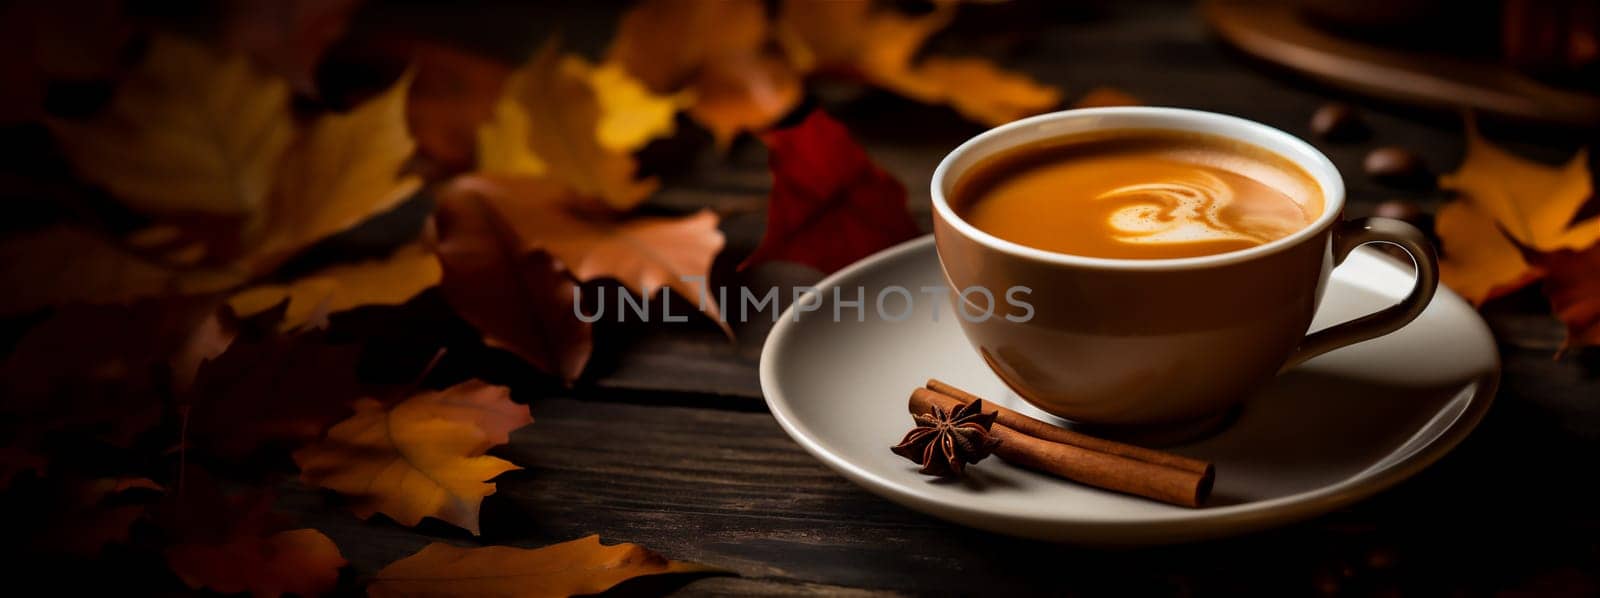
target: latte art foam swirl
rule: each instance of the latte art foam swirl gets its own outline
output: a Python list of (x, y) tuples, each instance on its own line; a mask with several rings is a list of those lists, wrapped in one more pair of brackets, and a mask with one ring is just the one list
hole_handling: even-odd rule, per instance
[(1105, 192), (1094, 198), (1099, 201), (1116, 201), (1124, 204), (1110, 214), (1108, 223), (1119, 241), (1138, 244), (1163, 244), (1218, 240), (1241, 240), (1264, 242), (1273, 240), (1265, 235), (1231, 226), (1221, 213), (1235, 201), (1235, 193), (1228, 183), (1210, 172), (1195, 170), (1184, 179), (1122, 186)]

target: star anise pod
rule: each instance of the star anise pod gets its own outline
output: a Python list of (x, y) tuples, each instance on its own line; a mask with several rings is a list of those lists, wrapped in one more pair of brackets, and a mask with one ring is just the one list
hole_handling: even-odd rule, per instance
[(981, 399), (947, 412), (935, 405), (931, 413), (914, 415), (916, 426), (891, 450), (896, 454), (921, 464), (920, 473), (939, 476), (961, 476), (965, 464), (977, 462), (988, 456), (999, 443), (999, 439), (991, 435), (991, 428), (998, 413), (983, 413)]

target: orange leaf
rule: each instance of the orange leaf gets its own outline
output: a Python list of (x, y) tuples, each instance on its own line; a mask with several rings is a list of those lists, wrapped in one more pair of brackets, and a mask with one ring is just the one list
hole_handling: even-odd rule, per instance
[(498, 61), (439, 44), (422, 44), (411, 50), (412, 66), (416, 73), (408, 101), (408, 122), (422, 153), (451, 168), (462, 169), (472, 166), (479, 127), (491, 117), (513, 68)]
[(337, 585), (339, 570), (347, 564), (334, 543), (320, 531), (308, 528), (278, 532), (262, 537), (243, 537), (218, 545), (200, 545), (184, 544), (167, 548), (166, 555), (168, 564), (190, 588), (211, 590), (224, 594), (248, 592), (258, 598), (285, 595), (316, 596), (330, 591)]
[(801, 79), (784, 60), (768, 53), (733, 56), (706, 64), (692, 86), (696, 99), (687, 113), (710, 132), (719, 148), (726, 149), (739, 132), (765, 129), (786, 115), (799, 103), (802, 93)]
[(856, 145), (842, 125), (818, 109), (797, 126), (768, 132), (761, 137), (769, 149), (769, 165), (773, 175), (773, 188), (768, 209), (767, 227), (760, 246), (739, 265), (743, 269), (773, 259), (799, 262), (829, 273), (872, 253), (919, 235), (919, 230), (906, 211), (906, 190), (897, 180), (873, 163), (863, 149)]
[(1544, 273), (1526, 261), (1521, 250), (1506, 236), (1491, 218), (1471, 203), (1457, 201), (1443, 205), (1437, 213), (1435, 227), (1442, 244), (1440, 270), (1442, 281), (1453, 290), (1476, 305), (1519, 289), (1540, 278)]
[(1591, 178), (1587, 163), (1587, 151), (1580, 150), (1565, 166), (1554, 167), (1521, 158), (1491, 144), (1480, 135), (1474, 120), (1467, 120), (1467, 155), (1456, 172), (1440, 176), (1439, 183), (1442, 188), (1456, 191), (1486, 215), (1492, 218), (1519, 244), (1539, 251), (1584, 250), (1600, 239), (1600, 216), (1579, 222), (1573, 221), (1585, 202), (1592, 197)]
[(1600, 345), (1600, 243), (1582, 252), (1564, 251), (1548, 254), (1542, 257), (1541, 264), (1548, 272), (1544, 290), (1556, 315), (1567, 327), (1568, 333), (1563, 345), (1563, 350), (1579, 347)]
[(526, 407), (510, 402), (508, 389), (471, 380), (442, 391), (421, 392), (389, 408), (370, 398), (355, 403), (356, 415), (332, 427), (324, 440), (295, 452), (293, 457), (302, 470), (301, 479), (307, 484), (334, 490), (352, 498), (352, 510), (363, 519), (381, 511), (403, 525), (417, 525), (423, 517), (433, 517), (479, 534), (479, 511), (482, 499), (497, 489), (489, 479), (519, 467), (509, 462), (484, 454), (488, 449), (507, 442), (511, 431), (533, 422)]
[(419, 242), (399, 248), (385, 258), (355, 263), (334, 265), (288, 283), (259, 285), (239, 292), (229, 298), (228, 304), (238, 316), (247, 317), (266, 311), (285, 301), (289, 302), (279, 330), (286, 331), (303, 327), (322, 316), (368, 305), (396, 305), (404, 303), (421, 292), (438, 284), (441, 276), (439, 260)]
[(506, 91), (495, 108), (494, 118), (479, 129), (479, 171), (503, 174), (546, 175), (557, 179), (581, 196), (596, 198), (615, 210), (626, 210), (640, 203), (658, 187), (656, 179), (635, 180), (636, 161), (629, 154), (606, 147), (598, 139), (603, 114), (595, 92), (587, 78), (589, 66), (574, 57), (563, 57), (555, 41), (548, 42), (507, 82)]
[(1074, 103), (1075, 108), (1113, 107), (1120, 106), (1137, 106), (1143, 104), (1140, 99), (1117, 88), (1106, 86), (1098, 86), (1087, 92)]
[(1059, 104), (1062, 95), (1057, 89), (1042, 85), (1023, 75), (1002, 70), (986, 59), (930, 57), (903, 74), (887, 79), (894, 82), (885, 86), (908, 97), (926, 103), (946, 103), (970, 120), (994, 126), (1043, 112)]
[(698, 308), (727, 332), (727, 324), (721, 320), (718, 306), (706, 290), (710, 267), (724, 243), (716, 215), (708, 209), (683, 218), (639, 218), (616, 220), (581, 215), (570, 206), (571, 194), (544, 178), (471, 176), (458, 179), (446, 193), (478, 197), (500, 212), (521, 241), (525, 250), (545, 250), (568, 268), (580, 282), (612, 277), (640, 296), (649, 297), (665, 286), (696, 303)]
[(157, 507), (157, 519), (174, 541), (164, 550), (168, 566), (192, 589), (206, 588), (223, 594), (250, 593), (257, 598), (294, 594), (311, 597), (331, 591), (337, 583), (340, 571), (347, 563), (331, 540), (315, 529), (284, 530), (284, 521), (269, 510), (274, 497), (269, 491), (249, 491), (227, 496), (210, 476), (193, 465), (186, 472), (182, 486)]
[(598, 534), (537, 549), (527, 549), (499, 546), (464, 548), (433, 542), (415, 554), (393, 563), (379, 571), (368, 588), (368, 595), (376, 598), (397, 597), (463, 596), (540, 597), (598, 594), (628, 579), (649, 575), (714, 571), (716, 569), (693, 563), (669, 560), (636, 544), (601, 545)]
[(719, 146), (725, 148), (737, 132), (765, 128), (783, 116), (799, 102), (801, 91), (799, 76), (772, 45), (765, 6), (758, 0), (737, 0), (713, 2), (694, 0), (648, 0), (638, 3), (622, 17), (606, 60), (620, 65), (659, 94), (688, 89), (695, 97), (688, 114), (711, 131)]
[(560, 376), (569, 383), (580, 375), (591, 353), (591, 326), (574, 315), (576, 285), (567, 276), (563, 267), (545, 252), (527, 250), (501, 216), (478, 195), (447, 190), (439, 195), (435, 222), (438, 234), (437, 252), (443, 265), (442, 292), (455, 311), (482, 333), (486, 344), (511, 351), (541, 370)]
[(928, 14), (911, 16), (873, 2), (785, 2), (779, 21), (780, 37), (787, 42), (792, 61), (803, 71), (840, 72), (855, 74), (876, 85), (923, 103), (946, 103), (968, 118), (987, 125), (997, 125), (1054, 108), (1062, 100), (1059, 90), (1038, 83), (1025, 76), (1001, 70), (983, 58), (931, 57), (913, 65), (913, 58), (929, 37), (951, 23), (956, 6), (954, 2), (938, 2)]
[(730, 57), (753, 53), (766, 43), (768, 35), (766, 11), (761, 0), (732, 0), (713, 2), (698, 0), (643, 0), (634, 6), (621, 18), (606, 60), (619, 63), (655, 91), (661, 93), (677, 91), (691, 84), (705, 65)]

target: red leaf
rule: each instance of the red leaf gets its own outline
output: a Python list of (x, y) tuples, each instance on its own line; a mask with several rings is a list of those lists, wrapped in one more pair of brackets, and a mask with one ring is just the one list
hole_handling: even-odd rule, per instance
[(1600, 345), (1600, 243), (1582, 252), (1564, 251), (1548, 254), (1539, 259), (1547, 274), (1544, 290), (1556, 315), (1568, 327), (1568, 334), (1563, 346), (1563, 350), (1579, 347)]
[(245, 457), (267, 443), (282, 442), (304, 442), (318, 439), (326, 428), (350, 412), (349, 404), (361, 394), (355, 372), (361, 348), (355, 344), (327, 344), (320, 329), (293, 335), (273, 334), (258, 340), (237, 340), (217, 358), (201, 365), (196, 382), (186, 440), (227, 458)]
[(740, 266), (741, 270), (769, 260), (784, 260), (802, 263), (830, 273), (867, 255), (918, 235), (920, 231), (906, 210), (907, 195), (904, 186), (870, 160), (866, 152), (851, 139), (842, 125), (820, 111), (814, 111), (799, 125), (761, 135), (769, 150), (769, 166), (774, 178), (768, 211), (767, 228), (760, 246)]

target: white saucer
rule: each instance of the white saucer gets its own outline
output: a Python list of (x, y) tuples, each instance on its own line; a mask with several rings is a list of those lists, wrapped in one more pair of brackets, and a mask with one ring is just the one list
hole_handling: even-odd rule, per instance
[[(921, 287), (945, 285), (930, 236), (877, 253), (818, 283), (823, 307), (794, 321), (792, 306), (769, 334), (760, 363), (761, 384), (771, 412), (789, 435), (825, 464), (866, 489), (914, 509), (965, 525), (1018, 536), (1109, 545), (1161, 544), (1245, 533), (1312, 517), (1367, 497), (1416, 473), (1451, 450), (1476, 426), (1491, 403), (1499, 372), (1498, 356), (1488, 327), (1468, 304), (1443, 287), (1425, 313), (1401, 331), (1324, 355), (1282, 376), (1245, 406), (1233, 424), (1208, 439), (1171, 450), (1216, 462), (1216, 486), (1209, 507), (1188, 509), (1104, 491), (1013, 467), (995, 458), (972, 467), (964, 481), (943, 481), (917, 474), (915, 465), (888, 451), (913, 424), (905, 406), (909, 392), (933, 376), (1036, 417), (1049, 418), (1008, 391), (965, 340), (949, 306), (919, 292)], [(1393, 303), (1410, 288), (1412, 272), (1375, 251), (1362, 248), (1334, 272), (1313, 328), (1343, 321)], [(914, 314), (898, 322), (880, 317), (874, 304), (879, 290), (892, 285), (904, 286), (916, 297)], [(852, 302), (859, 285), (865, 294), (864, 321), (858, 323), (855, 309), (841, 304), (842, 321), (833, 321), (834, 287), (847, 289), (841, 299)], [(888, 315), (899, 316), (904, 297), (886, 298)]]

